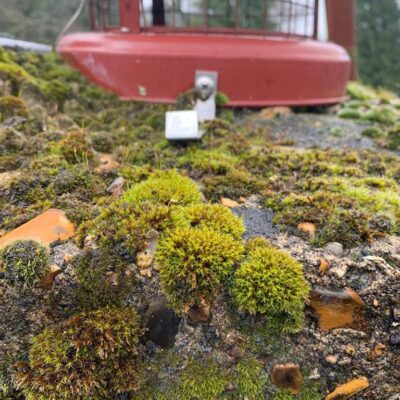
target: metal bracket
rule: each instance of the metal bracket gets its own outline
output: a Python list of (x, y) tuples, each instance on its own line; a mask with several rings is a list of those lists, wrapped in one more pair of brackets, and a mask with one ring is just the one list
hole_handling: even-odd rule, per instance
[(200, 122), (215, 119), (216, 115), (216, 98), (218, 83), (218, 73), (213, 71), (196, 71), (195, 80), (195, 92), (197, 97), (196, 102), (195, 109), (198, 114), (198, 118)]

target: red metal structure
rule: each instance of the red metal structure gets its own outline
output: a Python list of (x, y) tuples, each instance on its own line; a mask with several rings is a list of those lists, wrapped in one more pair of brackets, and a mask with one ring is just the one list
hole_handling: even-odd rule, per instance
[(179, 94), (193, 88), (195, 72), (199, 70), (214, 71), (218, 73), (218, 90), (228, 95), (231, 106), (306, 105), (333, 104), (342, 100), (350, 71), (351, 62), (347, 52), (336, 44), (319, 42), (317, 38), (318, 26), (318, 0), (89, 0), (89, 9), (92, 32), (66, 35), (58, 42), (57, 49), (64, 59), (95, 83), (118, 94), (121, 99), (173, 103)]

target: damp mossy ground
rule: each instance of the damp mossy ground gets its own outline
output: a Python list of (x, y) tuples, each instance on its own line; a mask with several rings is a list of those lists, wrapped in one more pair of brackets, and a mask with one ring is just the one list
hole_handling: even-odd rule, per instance
[[(350, 249), (385, 236), (399, 234), (400, 218), (399, 100), (394, 95), (355, 84), (349, 86), (349, 98), (323, 128), (334, 141), (345, 145), (324, 149), (296, 145), (296, 137), (286, 138), (282, 122), (307, 124), (316, 114), (278, 115), (267, 122), (259, 111), (218, 109), (218, 119), (204, 125), (205, 135), (200, 142), (168, 142), (164, 136), (164, 112), (179, 107), (119, 101), (116, 97), (91, 85), (53, 54), (39, 55), (0, 51), (0, 229), (6, 233), (50, 208), (61, 208), (76, 226), (76, 242), (81, 252), (71, 263), (74, 286), (71, 295), (73, 308), (64, 310), (35, 341), (49, 346), (48, 335), (56, 335), (63, 349), (68, 347), (59, 328), (60, 319), (111, 307), (125, 310), (134, 297), (129, 297), (138, 287), (165, 293), (177, 311), (205, 300), (216, 310), (220, 296), (236, 315), (234, 296), (240, 302), (241, 314), (232, 316), (232, 324), (247, 340), (243, 346), (246, 356), (227, 365), (215, 357), (195, 354), (184, 360), (177, 354), (167, 356), (163, 362), (156, 362), (162, 352), (147, 348), (144, 379), (134, 364), (131, 371), (135, 388), (120, 382), (114, 392), (130, 391), (134, 399), (262, 399), (267, 392), (277, 399), (316, 399), (321, 397), (317, 388), (305, 386), (299, 397), (271, 388), (261, 354), (271, 353), (280, 358), (289, 351), (282, 339), (291, 332), (300, 330), (308, 290), (301, 267), (286, 254), (284, 260), (294, 263), (295, 283), (281, 279), (279, 284), (300, 287), (295, 294), (295, 308), (276, 309), (276, 301), (266, 304), (274, 296), (246, 296), (239, 283), (232, 294), (235, 275), (244, 259), (243, 222), (217, 204), (223, 196), (242, 204), (249, 201), (272, 212), (274, 224), (283, 232), (299, 235), (298, 224), (305, 222), (315, 224), (315, 234), (306, 238), (316, 248), (335, 240)], [(161, 236), (156, 258), (159, 264), (148, 286), (143, 285), (144, 276), (134, 274), (138, 253), (148, 251), (151, 230), (157, 230)], [(0, 398), (16, 398), (12, 377), (14, 361), (6, 361), (0, 367)], [(30, 398), (34, 398), (40, 377), (32, 375), (33, 381), (20, 385)], [(117, 162), (112, 169), (99, 169), (104, 152)], [(120, 196), (109, 190), (109, 185), (118, 177), (124, 177)], [(259, 262), (248, 261), (255, 285), (264, 254)], [(359, 127), (359, 141), (347, 142), (348, 127)], [(138, 348), (144, 345), (143, 332), (135, 321), (133, 343), (141, 336)], [(186, 107), (192, 103), (185, 96), (179, 106)], [(219, 339), (215, 339), (215, 352), (221, 351)], [(244, 271), (240, 284), (245, 285), (248, 271)], [(102, 357), (85, 348), (92, 358)], [(113, 372), (111, 367), (104, 379), (109, 380)], [(91, 241), (97, 245), (95, 249), (85, 246)], [(126, 365), (123, 357), (114, 361)], [(329, 118), (323, 114), (317, 123)], [(90, 383), (97, 385), (101, 376)], [(57, 366), (59, 358), (50, 360)], [(79, 367), (81, 359), (73, 358)]]

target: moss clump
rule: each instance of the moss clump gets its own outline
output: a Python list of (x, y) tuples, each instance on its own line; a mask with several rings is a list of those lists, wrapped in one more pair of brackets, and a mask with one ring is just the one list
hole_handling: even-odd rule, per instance
[(339, 111), (337, 115), (338, 115), (339, 118), (348, 119), (360, 119), (362, 118), (362, 114), (359, 110), (352, 108), (343, 108), (343, 109)]
[(400, 124), (398, 124), (394, 126), (388, 131), (387, 138), (387, 143), (386, 147), (392, 150), (399, 150), (400, 148)]
[(297, 319), (299, 315), (302, 311), (309, 292), (309, 286), (303, 274), (303, 267), (287, 253), (259, 242), (258, 245), (251, 245), (247, 258), (240, 266), (235, 273), (233, 284), (232, 293), (235, 300), (240, 309), (251, 314), (260, 314), (268, 316), (286, 316)]
[(75, 291), (76, 302), (81, 310), (87, 311), (110, 306), (118, 307), (122, 306), (134, 283), (133, 273), (129, 273), (129, 269), (128, 265), (120, 260), (120, 258), (114, 257), (97, 250), (92, 250), (76, 257), (73, 262), (75, 274), (79, 284)]
[(28, 109), (24, 101), (18, 97), (12, 96), (5, 96), (0, 98), (0, 122), (4, 121), (10, 117), (19, 116), (26, 118), (29, 116)]
[(186, 364), (184, 368), (176, 377), (172, 382), (160, 382), (160, 378), (156, 376), (145, 384), (133, 398), (135, 400), (167, 400), (171, 398), (178, 400), (198, 400), (202, 399), (213, 400), (235, 400), (239, 399), (258, 400), (264, 397), (266, 386), (266, 375), (261, 363), (253, 358), (245, 358), (229, 369), (221, 365), (211, 358), (201, 359), (190, 359)]
[(47, 249), (35, 241), (15, 241), (0, 251), (0, 262), (4, 270), (4, 278), (7, 283), (14, 286), (31, 287), (42, 279), (49, 265), (49, 255)]
[(174, 208), (166, 205), (152, 204), (146, 203), (138, 205), (127, 202), (122, 199), (114, 202), (101, 210), (99, 216), (80, 227), (79, 237), (83, 240), (86, 235), (92, 235), (97, 244), (107, 252), (115, 254), (132, 261), (135, 259), (137, 252), (141, 251), (145, 248), (148, 238), (148, 234), (152, 229), (161, 232), (183, 224), (178, 218), (178, 214), (174, 213)]
[(347, 93), (352, 99), (359, 100), (370, 100), (376, 98), (376, 93), (373, 89), (358, 82), (352, 81), (354, 82), (349, 82), (347, 86)]
[(224, 281), (232, 274), (234, 265), (239, 262), (243, 253), (243, 247), (240, 241), (235, 240), (229, 235), (220, 233), (208, 228), (203, 229), (179, 228), (165, 236), (158, 245), (156, 255), (156, 261), (161, 267), (160, 275), (162, 285), (162, 289), (175, 309), (181, 311), (185, 306), (201, 305), (204, 301), (208, 303), (213, 300), (216, 293), (222, 286)]
[(19, 364), (15, 377), (15, 381), (27, 400), (68, 400), (72, 399), (80, 400), (110, 398), (116, 394), (135, 389), (137, 384), (137, 347), (139, 332), (139, 319), (135, 310), (131, 308), (107, 308), (88, 313), (80, 314), (73, 317), (58, 327), (46, 329), (44, 332), (33, 338), (29, 354), (29, 364)]
[(203, 229), (204, 228), (211, 229), (224, 234), (228, 234), (237, 239), (241, 238), (245, 230), (244, 223), (227, 208), (217, 204), (198, 204), (184, 208), (183, 207), (178, 210), (182, 220), (186, 221), (190, 227)]
[(145, 203), (160, 204), (167, 206), (172, 205), (180, 205), (185, 206), (201, 202), (201, 193), (196, 183), (191, 179), (181, 175), (177, 172), (173, 170), (168, 171), (161, 171), (155, 172), (145, 181), (135, 185), (124, 194), (123, 199), (127, 202), (137, 204)]
[(376, 122), (383, 124), (389, 125), (395, 123), (397, 118), (397, 114), (396, 113), (392, 107), (385, 105), (381, 105), (383, 106), (376, 106), (371, 109), (362, 115), (362, 118), (369, 121)]
[(94, 157), (90, 142), (84, 132), (79, 130), (68, 132), (65, 137), (60, 144), (60, 148), (61, 152), (65, 158), (69, 163), (79, 163), (91, 161)]
[(381, 129), (380, 128), (375, 126), (371, 126), (362, 131), (362, 135), (367, 137), (374, 138), (372, 139), (383, 137), (385, 136), (385, 132)]

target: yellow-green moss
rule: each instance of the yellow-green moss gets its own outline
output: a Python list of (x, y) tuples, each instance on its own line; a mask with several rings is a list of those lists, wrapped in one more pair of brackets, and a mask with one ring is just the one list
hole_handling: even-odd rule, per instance
[(197, 204), (189, 207), (182, 207), (177, 210), (177, 213), (184, 222), (187, 222), (188, 226), (201, 229), (205, 228), (214, 230), (221, 233), (228, 234), (237, 239), (241, 238), (245, 230), (242, 220), (233, 214), (229, 209), (218, 204)]
[(92, 150), (91, 145), (87, 136), (82, 130), (77, 130), (68, 132), (65, 137), (60, 144), (60, 150), (61, 152), (69, 163), (77, 163), (88, 162), (92, 160), (94, 156)]
[(0, 122), (5, 120), (11, 117), (18, 116), (28, 118), (28, 109), (26, 105), (23, 100), (17, 97), (13, 96), (5, 96), (0, 98)]
[(297, 317), (302, 310), (307, 299), (309, 290), (309, 286), (303, 274), (303, 267), (287, 253), (260, 242), (251, 246), (247, 258), (240, 266), (235, 273), (233, 284), (232, 293), (235, 301), (240, 309), (251, 314), (260, 314), (268, 316), (293, 316)]
[(116, 394), (135, 389), (137, 384), (137, 348), (139, 331), (139, 319), (135, 310), (131, 308), (107, 308), (88, 313), (76, 315), (58, 327), (48, 328), (44, 332), (33, 338), (29, 354), (29, 364), (19, 364), (15, 377), (15, 381), (27, 400), (81, 400), (110, 398)]
[(173, 170), (167, 171), (159, 171), (155, 172), (145, 181), (135, 185), (130, 189), (124, 193), (123, 200), (130, 203), (139, 204), (145, 203), (158, 204), (168, 206), (175, 206), (180, 205), (185, 206), (201, 202), (201, 193), (196, 183), (191, 179), (181, 175), (177, 172)]
[(180, 228), (171, 232), (162, 239), (157, 247), (156, 260), (161, 267), (160, 276), (163, 291), (177, 311), (181, 311), (184, 306), (200, 305), (202, 301), (211, 302), (217, 291), (221, 289), (225, 280), (232, 274), (234, 266), (240, 261), (243, 253), (243, 246), (241, 242), (234, 239), (229, 235), (220, 233), (208, 228), (201, 229), (185, 228)]
[(347, 93), (352, 99), (361, 100), (370, 100), (376, 98), (376, 92), (371, 88), (367, 86), (360, 83), (361, 82), (352, 81), (354, 82), (349, 82), (347, 86)]

